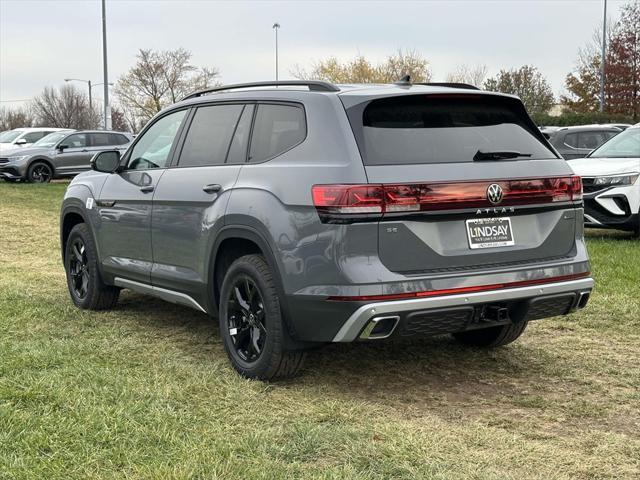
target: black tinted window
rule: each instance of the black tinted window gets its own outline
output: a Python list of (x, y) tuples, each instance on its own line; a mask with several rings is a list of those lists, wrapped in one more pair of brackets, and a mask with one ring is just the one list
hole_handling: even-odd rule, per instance
[(580, 132), (578, 135), (578, 148), (587, 149), (594, 149), (598, 147), (604, 143), (608, 139), (615, 135), (615, 133), (606, 131), (593, 131), (589, 132)]
[(91, 146), (100, 147), (112, 145), (110, 139), (110, 135), (105, 133), (93, 133), (89, 135)]
[(247, 105), (244, 109), (235, 131), (229, 150), (227, 158), (227, 163), (244, 163), (246, 160), (246, 153), (248, 140), (253, 116), (254, 106), (252, 105)]
[(574, 148), (578, 148), (579, 141), (578, 138), (578, 133), (567, 133), (565, 137), (564, 142), (566, 145)]
[(258, 106), (251, 142), (250, 155), (250, 161), (257, 162), (272, 158), (288, 150), (301, 142), (306, 137), (306, 124), (303, 108), (287, 105), (265, 105)]
[(124, 135), (120, 134), (112, 134), (114, 133), (110, 134), (110, 141), (112, 145), (123, 145), (129, 143), (129, 139)]
[[(479, 151), (493, 152), (514, 151), (526, 154), (528, 158), (555, 158), (555, 156), (534, 133), (523, 110), (514, 105), (496, 98), (468, 95), (450, 96), (409, 95), (375, 100), (368, 104), (362, 114), (361, 125), (353, 125), (356, 132), (360, 129), (361, 135), (356, 134), (366, 165), (379, 165), (470, 162)], [(359, 122), (350, 115), (352, 123)]]
[(224, 164), (232, 135), (243, 107), (243, 105), (217, 105), (198, 108), (188, 131), (180, 157), (179, 166), (198, 166)]

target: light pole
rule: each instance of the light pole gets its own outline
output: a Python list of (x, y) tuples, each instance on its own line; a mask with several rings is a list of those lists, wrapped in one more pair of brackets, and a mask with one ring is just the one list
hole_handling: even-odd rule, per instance
[(104, 95), (104, 126), (105, 130), (111, 130), (111, 120), (109, 100), (109, 90), (108, 92), (109, 85), (108, 78), (107, 55), (106, 19), (106, 13), (105, 0), (102, 0), (102, 23), (103, 45), (103, 73)]
[(606, 40), (607, 18), (607, 0), (604, 0), (604, 13), (603, 22), (602, 45), (601, 63), (600, 80), (600, 113), (604, 112), (605, 100), (604, 96), (605, 84), (605, 74), (606, 52)]
[(278, 31), (281, 25), (277, 22), (273, 24), (272, 28), (274, 29), (275, 33), (275, 73), (276, 83), (278, 80)]
[(90, 80), (86, 80), (71, 78), (65, 78), (64, 81), (66, 82), (77, 81), (87, 83), (88, 87), (89, 95), (89, 107), (91, 111), (93, 110), (92, 103), (92, 83)]

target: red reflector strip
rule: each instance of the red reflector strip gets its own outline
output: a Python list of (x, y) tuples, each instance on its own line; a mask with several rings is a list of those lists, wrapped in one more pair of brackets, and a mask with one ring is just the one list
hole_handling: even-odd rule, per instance
[(368, 301), (406, 299), (440, 296), (480, 292), (495, 290), (545, 284), (578, 279), (590, 276), (590, 272), (583, 272), (581, 273), (540, 279), (501, 283), (488, 285), (483, 285), (436, 290), (402, 293), (398, 294), (380, 295), (348, 296), (330, 296), (326, 300), (335, 301)]

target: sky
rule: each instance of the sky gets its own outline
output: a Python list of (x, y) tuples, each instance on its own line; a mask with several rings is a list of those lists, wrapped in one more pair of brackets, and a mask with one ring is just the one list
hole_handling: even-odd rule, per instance
[[(106, 0), (109, 81), (114, 82), (134, 64), (138, 48), (163, 50), (183, 47), (192, 52), (193, 65), (215, 67), (220, 71), (223, 84), (274, 79), (275, 47), (273, 23), (279, 22), (279, 70), (281, 79), (291, 78), (296, 65), (309, 69), (314, 62), (332, 56), (346, 61), (360, 54), (373, 61), (381, 61), (399, 49), (417, 51), (430, 62), (434, 81), (441, 81), (460, 64), (485, 64), (491, 76), (503, 68), (512, 68), (527, 64), (535, 65), (546, 76), (557, 96), (563, 91), (564, 77), (574, 68), (579, 48), (591, 40), (594, 30), (602, 24), (603, 0), (537, 0), (361, 1), (266, 1), (160, 0)], [(0, 0), (0, 106), (12, 107), (39, 94), (45, 86), (61, 86), (68, 77), (102, 82), (101, 0)], [(625, 0), (608, 0), (608, 17), (615, 21)], [(94, 89), (94, 98), (100, 99), (102, 86)]]

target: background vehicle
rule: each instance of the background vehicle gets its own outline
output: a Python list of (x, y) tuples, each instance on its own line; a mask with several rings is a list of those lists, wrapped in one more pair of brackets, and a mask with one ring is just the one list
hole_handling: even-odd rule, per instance
[(488, 347), (504, 345), (518, 338), (531, 320), (568, 313), (586, 305), (593, 283), (583, 237), (581, 181), (553, 150), (516, 97), (471, 89), (403, 83), (397, 85), (339, 86), (322, 82), (270, 82), (213, 88), (190, 96), (154, 117), (121, 158), (118, 151), (101, 152), (92, 160), (94, 171), (76, 177), (68, 187), (61, 211), (61, 245), (71, 299), (79, 308), (108, 309), (116, 303), (121, 288), (133, 289), (218, 316), (223, 343), (233, 366), (244, 376), (267, 379), (295, 374), (301, 366), (306, 346), (319, 343), (400, 339), (451, 333), (463, 343)]
[(38, 127), (36, 128), (19, 128), (3, 132), (0, 136), (0, 152), (23, 147), (27, 147), (53, 132), (60, 131), (72, 131), (69, 129), (54, 128), (42, 127)]
[(586, 156), (593, 150), (622, 131), (619, 127), (596, 125), (584, 125), (586, 126), (565, 127), (554, 130), (548, 129), (544, 131), (548, 137), (550, 142), (562, 156), (566, 159), (582, 158)]
[(600, 228), (611, 228), (632, 231), (640, 237), (640, 124), (629, 128), (613, 138), (591, 153), (587, 158), (574, 160), (569, 162), (574, 171), (582, 177), (584, 187), (585, 219), (586, 226)]
[(113, 149), (124, 150), (131, 140), (130, 134), (121, 132), (103, 131), (62, 131), (50, 134), (29, 147), (5, 152), (0, 156), (0, 176), (8, 181), (26, 180), (30, 182), (45, 183), (54, 178), (74, 175), (90, 169), (90, 161), (93, 155), (100, 151)]

